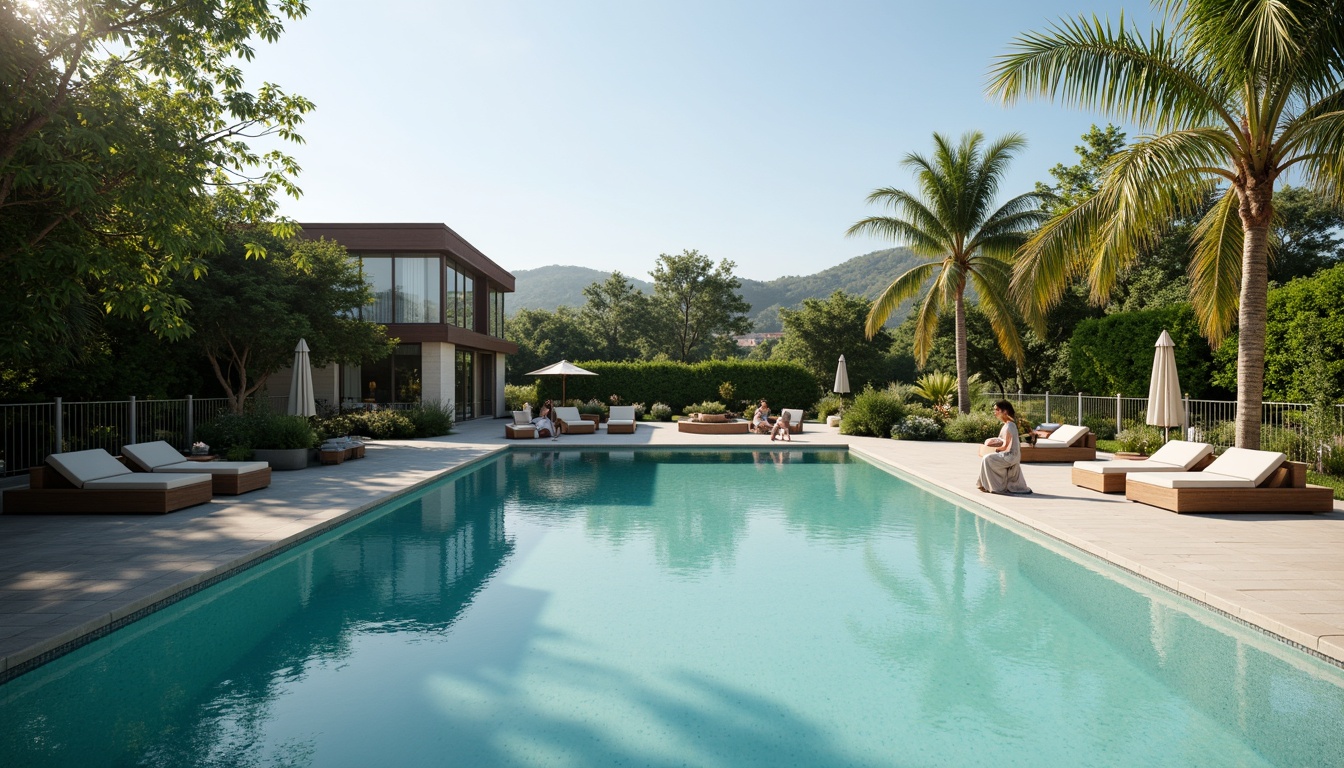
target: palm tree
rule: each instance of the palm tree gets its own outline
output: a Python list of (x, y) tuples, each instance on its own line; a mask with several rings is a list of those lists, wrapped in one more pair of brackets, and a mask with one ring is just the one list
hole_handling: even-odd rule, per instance
[[(1344, 201), (1344, 0), (1154, 0), (1167, 19), (1144, 34), (1121, 20), (1116, 28), (1093, 17), (1061, 21), (1045, 32), (1024, 35), (994, 65), (989, 92), (1010, 103), (1029, 96), (1058, 96), (1066, 105), (1098, 109), (1150, 132), (1110, 159), (1098, 194), (1050, 220), (1021, 252), (1011, 287), (1027, 318), (1038, 325), (1072, 279), (1086, 275), (1095, 301), (1103, 301), (1119, 277), (1173, 219), (1203, 215), (1194, 234), (1190, 269), (1192, 298), (1205, 335), (1215, 344), (1238, 326), (1237, 447), (1259, 447), (1265, 349), (1268, 258), (1274, 184), (1289, 169), (1302, 174), (1308, 184), (1334, 201)], [(1216, 202), (1206, 213), (1201, 208), (1211, 194)]]
[(965, 302), (966, 286), (972, 286), (1006, 356), (1021, 363), (1021, 345), (1009, 303), (1009, 287), (1012, 271), (1011, 260), (1030, 232), (1046, 218), (1039, 208), (1044, 196), (1034, 192), (1018, 196), (991, 212), (1001, 178), (1011, 157), (1027, 143), (1020, 134), (1009, 134), (983, 149), (984, 137), (980, 132), (970, 132), (955, 146), (944, 136), (934, 133), (935, 153), (931, 159), (912, 153), (901, 164), (916, 171), (920, 196), (892, 188), (877, 189), (867, 197), (869, 203), (881, 202), (898, 213), (895, 217), (877, 216), (865, 218), (848, 229), (847, 236), (866, 234), (883, 236), (907, 245), (917, 255), (929, 258), (930, 262), (912, 268), (889, 285), (877, 299), (866, 318), (866, 334), (871, 339), (900, 305), (917, 294), (932, 277), (932, 282), (917, 313), (913, 351), (921, 366), (926, 362), (941, 313), (954, 308), (959, 410), (968, 414), (970, 405)]

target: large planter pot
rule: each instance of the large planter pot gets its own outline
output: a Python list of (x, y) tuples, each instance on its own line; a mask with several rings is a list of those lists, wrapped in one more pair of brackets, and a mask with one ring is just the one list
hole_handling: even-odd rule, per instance
[(308, 464), (310, 450), (305, 448), (296, 449), (254, 449), (254, 460), (267, 462), (273, 470), (282, 471), (300, 470), (306, 468)]
[(732, 419), (726, 414), (711, 414), (701, 413), (697, 414), (696, 421), (703, 423), (727, 423)]

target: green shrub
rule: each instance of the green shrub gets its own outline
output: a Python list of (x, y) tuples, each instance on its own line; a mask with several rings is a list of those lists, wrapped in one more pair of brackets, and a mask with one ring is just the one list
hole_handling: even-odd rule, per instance
[(829, 395), (818, 400), (815, 406), (815, 411), (818, 419), (823, 421), (829, 416), (833, 414), (838, 413), (843, 409), (843, 399), (837, 395)]
[(1131, 423), (1116, 435), (1116, 440), (1120, 446), (1122, 451), (1133, 452), (1150, 455), (1163, 445), (1163, 434), (1160, 428), (1145, 424)]
[(408, 416), (398, 411), (390, 410), (358, 410), (344, 413), (323, 423), (322, 431), (326, 437), (353, 435), (365, 436), (376, 439), (408, 439), (416, 437), (416, 425)]
[(727, 407), (721, 403), (714, 401), (706, 401), (699, 403), (686, 406), (683, 411), (683, 415), (689, 416), (695, 413), (714, 414), (723, 414), (727, 413)]
[(855, 397), (853, 402), (844, 412), (840, 426), (841, 435), (865, 435), (877, 437), (885, 437), (889, 435), (893, 425), (905, 417), (907, 412), (905, 404), (884, 391), (876, 390), (869, 385)]
[(234, 446), (223, 452), (224, 461), (250, 461), (253, 457), (253, 450), (247, 446), (240, 445)]
[[(651, 362), (577, 362), (598, 376), (568, 377), (567, 395), (585, 400), (595, 397), (604, 399), (615, 393), (623, 402), (659, 402), (668, 404), (677, 413), (690, 404), (719, 399), (721, 385), (726, 382), (733, 386), (734, 394), (749, 394), (754, 398), (764, 398), (780, 407), (809, 409), (822, 393), (820, 384), (808, 370), (798, 363), (775, 361), (715, 360), (692, 364), (663, 361)], [(554, 377), (539, 379), (537, 401), (557, 397), (561, 382)]]
[(227, 453), (233, 449), (282, 449), (311, 448), (317, 443), (317, 435), (308, 417), (273, 413), (265, 410), (238, 414), (226, 414), (209, 423), (201, 425), (196, 431), (198, 440), (209, 444), (214, 451)]
[(506, 408), (511, 411), (524, 410), (524, 404), (535, 404), (540, 402), (536, 384), (522, 385), (505, 384), (505, 400)]
[(659, 402), (655, 402), (649, 409), (649, 414), (653, 419), (663, 422), (667, 422), (672, 420), (673, 410), (669, 405)]
[(1110, 440), (1115, 439), (1116, 433), (1116, 423), (1114, 418), (1110, 418), (1102, 414), (1093, 413), (1085, 415), (1082, 421), (1082, 425), (1088, 427), (1090, 431), (1096, 435), (1098, 440)]
[(930, 441), (939, 439), (943, 433), (943, 428), (936, 419), (926, 416), (915, 415), (907, 416), (891, 427), (891, 437), (895, 439)]
[(608, 407), (597, 399), (593, 398), (576, 406), (580, 414), (599, 415), (605, 418), (608, 412)]
[(451, 404), (445, 404), (436, 400), (427, 400), (420, 403), (415, 407), (404, 412), (415, 427), (415, 437), (423, 438), (447, 435), (451, 433), (455, 415)]
[(1002, 427), (1002, 422), (990, 414), (979, 412), (974, 412), (970, 414), (959, 414), (948, 420), (943, 427), (944, 436), (948, 441), (971, 443), (981, 443), (990, 438), (997, 436)]

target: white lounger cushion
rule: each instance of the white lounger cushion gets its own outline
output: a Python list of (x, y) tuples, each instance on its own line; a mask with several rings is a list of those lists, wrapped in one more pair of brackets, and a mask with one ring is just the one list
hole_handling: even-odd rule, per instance
[(570, 424), (581, 424), (583, 419), (576, 407), (570, 406), (554, 407), (555, 413), (560, 420)]
[(1135, 476), (1127, 476), (1127, 482), (1177, 489), (1190, 488), (1254, 488), (1257, 484), (1248, 479), (1215, 474), (1206, 470), (1201, 472), (1166, 472), (1148, 473)]
[(1147, 460), (1076, 461), (1073, 466), (1077, 469), (1098, 474), (1123, 474), (1135, 472), (1174, 472), (1191, 470), (1194, 465), (1213, 452), (1212, 446), (1207, 444), (1187, 441), (1174, 440), (1169, 442), (1156, 452)]
[(781, 414), (788, 414), (790, 419), (790, 425), (795, 426), (799, 425), (803, 422), (804, 412), (802, 409), (781, 409)]
[(1180, 466), (1184, 469), (1188, 470), (1214, 451), (1210, 444), (1180, 440), (1173, 440), (1168, 442), (1153, 454), (1147, 461)]
[(1287, 459), (1284, 453), (1236, 448), (1229, 448), (1204, 470), (1209, 473), (1241, 478), (1250, 480), (1257, 486), (1264, 482)]
[(269, 467), (269, 463), (256, 461), (238, 462), (221, 461), (215, 462), (193, 462), (185, 461), (177, 464), (155, 467), (153, 473), (172, 473), (222, 475), (232, 476), (265, 470)]
[(635, 411), (634, 406), (611, 406), (608, 419), (608, 423), (626, 424), (635, 422)]
[(1064, 425), (1053, 431), (1050, 438), (1038, 439), (1035, 444), (1038, 447), (1071, 447), (1090, 432), (1089, 428), (1085, 426), (1069, 425)]
[(183, 455), (165, 441), (154, 441), (154, 442), (126, 445), (122, 449), (122, 453), (136, 465), (145, 471), (153, 471), (155, 468), (184, 462)]
[(208, 484), (212, 482), (210, 476), (205, 474), (178, 474), (162, 475), (142, 473), (129, 473), (131, 474), (104, 478), (86, 482), (82, 487), (87, 490), (169, 490), (203, 483)]
[(81, 451), (49, 455), (45, 461), (77, 488), (82, 488), (87, 483), (98, 479), (130, 474), (131, 470), (123, 465), (103, 449), (93, 449)]
[(1074, 462), (1073, 467), (1080, 470), (1102, 475), (1115, 474), (1124, 474), (1140, 472), (1179, 472), (1187, 469), (1182, 466), (1157, 462), (1152, 459), (1144, 460), (1079, 461)]
[(524, 410), (517, 410), (512, 412), (515, 426), (526, 426), (530, 425), (531, 420), (529, 412)]

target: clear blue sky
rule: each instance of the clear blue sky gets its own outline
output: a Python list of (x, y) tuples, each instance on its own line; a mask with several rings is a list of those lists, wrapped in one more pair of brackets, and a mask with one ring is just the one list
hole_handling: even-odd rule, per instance
[(987, 70), (1016, 35), (1081, 12), (1117, 20), (1121, 8), (1146, 22), (1153, 14), (1144, 2), (855, 2), (474, 2), (313, 0), (310, 16), (290, 24), (277, 45), (260, 46), (250, 81), (270, 80), (317, 103), (302, 132), (308, 143), (290, 149), (303, 167), (301, 201), (285, 201), (282, 211), (300, 221), (444, 221), (508, 270), (569, 263), (646, 278), (659, 253), (690, 249), (736, 262), (739, 276), (760, 280), (816, 272), (890, 243), (842, 236), (849, 224), (873, 212), (864, 199), (876, 186), (914, 187), (900, 161), (907, 152), (929, 153), (933, 131), (957, 136), (976, 129), (993, 138), (1014, 130), (1026, 134), (1030, 145), (1009, 170), (1004, 196), (1027, 191), (1057, 162), (1073, 163), (1080, 134), (1106, 118), (1043, 102), (1004, 107), (983, 95)]

